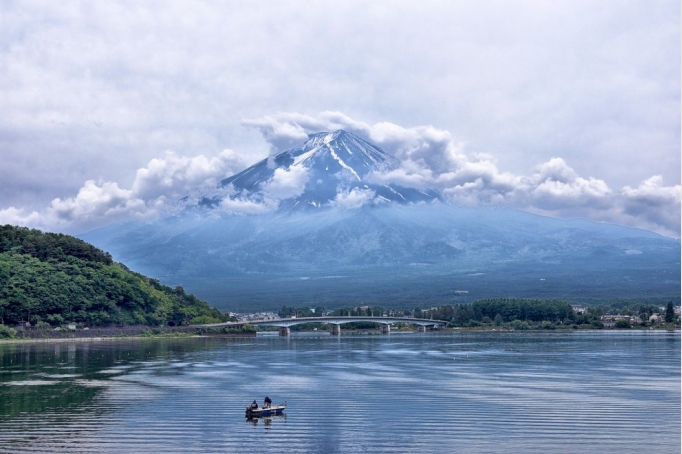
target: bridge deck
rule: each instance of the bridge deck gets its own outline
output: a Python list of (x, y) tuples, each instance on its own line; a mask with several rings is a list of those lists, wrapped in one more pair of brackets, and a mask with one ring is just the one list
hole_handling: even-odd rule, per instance
[(403, 323), (424, 326), (445, 326), (447, 322), (440, 320), (423, 319), (403, 317), (383, 317), (361, 316), (329, 316), (325, 317), (315, 317), (289, 318), (265, 320), (259, 320), (240, 322), (229, 322), (214, 324), (196, 325), (199, 327), (207, 328), (230, 327), (239, 327), (248, 323), (253, 326), (267, 326), (288, 327), (300, 324), (309, 323), (324, 323), (336, 325), (357, 322), (372, 322), (387, 325), (395, 323)]

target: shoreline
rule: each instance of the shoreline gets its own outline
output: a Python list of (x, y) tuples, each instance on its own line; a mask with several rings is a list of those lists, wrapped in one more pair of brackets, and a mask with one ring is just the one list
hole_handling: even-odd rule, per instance
[(45, 338), (24, 338), (0, 339), (0, 345), (6, 344), (43, 343), (77, 342), (81, 343), (90, 342), (101, 342), (114, 340), (118, 341), (133, 340), (151, 340), (168, 339), (170, 340), (196, 338), (250, 338), (255, 337), (255, 333), (232, 333), (230, 334), (211, 334), (199, 335), (195, 334), (178, 336), (160, 335), (155, 335), (143, 336), (139, 335), (121, 336), (79, 337)]
[[(142, 340), (214, 338), (257, 338), (258, 332), (252, 333), (197, 334), (181, 335), (141, 335), (119, 336), (81, 337), (43, 338), (24, 338), (0, 339), (0, 345), (39, 343), (52, 343), (75, 342), (81, 343), (94, 342)], [(505, 329), (457, 328), (449, 328), (421, 333), (414, 331), (393, 331), (392, 334), (462, 333), (542, 333), (594, 332), (647, 332), (654, 331), (679, 332), (681, 327), (677, 326), (673, 328), (661, 327), (648, 327), (624, 329), (556, 329), (550, 330), (546, 329), (524, 330)], [(377, 330), (368, 330), (364, 331), (342, 331), (341, 336), (376, 335), (386, 335)], [(299, 331), (292, 333), (321, 334), (327, 334), (327, 331)], [(274, 333), (269, 337), (278, 337)]]

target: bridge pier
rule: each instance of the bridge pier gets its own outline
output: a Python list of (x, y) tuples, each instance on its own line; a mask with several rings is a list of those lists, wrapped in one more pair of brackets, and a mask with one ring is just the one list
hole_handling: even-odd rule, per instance
[(421, 333), (425, 333), (426, 331), (426, 326), (422, 325), (417, 325), (417, 332)]
[(285, 337), (290, 335), (290, 328), (288, 327), (280, 327), (279, 330), (279, 335)]
[(384, 334), (390, 334), (390, 324), (382, 324), (381, 327), (381, 333)]
[(330, 335), (340, 335), (341, 333), (341, 328), (340, 324), (330, 324)]

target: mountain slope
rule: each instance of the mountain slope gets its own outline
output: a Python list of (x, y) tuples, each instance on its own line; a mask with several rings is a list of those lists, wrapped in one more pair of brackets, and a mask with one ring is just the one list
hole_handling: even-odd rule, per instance
[(33, 324), (43, 322), (58, 326), (66, 322), (81, 323), (92, 326), (112, 324), (142, 324), (157, 325), (214, 322), (225, 321), (227, 317), (178, 287), (174, 289), (163, 285), (157, 279), (151, 279), (131, 271), (123, 265), (113, 262), (110, 255), (76, 238), (67, 235), (48, 233), (6, 225), (0, 227), (0, 317), (3, 323), (12, 324), (29, 321)]
[(618, 297), (674, 295), (679, 290), (680, 242), (645, 231), (582, 220), (559, 220), (506, 209), (466, 209), (437, 203), (413, 205), (391, 205), (350, 210), (328, 208), (301, 212), (279, 212), (256, 216), (234, 216), (199, 218), (195, 216), (177, 217), (152, 224), (119, 226), (92, 232), (87, 237), (94, 243), (111, 250), (114, 255), (142, 272), (182, 285), (222, 308), (279, 308), (283, 303), (324, 302), (328, 306), (356, 301), (373, 302), (387, 306), (398, 304), (423, 305), (491, 297)]
[[(680, 242), (647, 231), (580, 220), (561, 220), (508, 209), (459, 208), (446, 203), (436, 191), (377, 184), (376, 173), (396, 170), (397, 160), (369, 142), (343, 130), (310, 135), (306, 143), (255, 164), (219, 183), (230, 198), (262, 203), (270, 211), (259, 215), (232, 215), (222, 210), (226, 199), (208, 198), (198, 207), (188, 208), (183, 214), (149, 223), (126, 223), (97, 230), (82, 236), (141, 272), (187, 288), (222, 308), (243, 311), (306, 303), (331, 307), (363, 302), (391, 306), (435, 305), (484, 298), (516, 297), (533, 298), (596, 298), (679, 295), (680, 281)], [(363, 203), (343, 203), (349, 198)]]

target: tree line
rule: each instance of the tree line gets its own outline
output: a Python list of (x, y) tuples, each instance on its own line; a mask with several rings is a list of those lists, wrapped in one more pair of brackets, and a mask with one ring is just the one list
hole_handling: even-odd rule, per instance
[[(601, 317), (606, 314), (641, 315), (643, 320), (648, 320), (647, 314), (662, 312), (659, 306), (648, 304), (632, 304), (627, 307), (613, 307), (606, 305), (586, 308), (585, 312), (577, 313), (568, 302), (555, 300), (503, 299), (487, 299), (465, 304), (444, 305), (426, 309), (417, 307), (413, 309), (388, 309), (377, 305), (369, 306), (341, 307), (329, 312), (328, 315), (337, 316), (382, 316), (424, 318), (445, 321), (452, 327), (464, 327), (497, 326), (517, 329), (554, 329), (558, 327), (585, 328), (603, 328)], [(307, 306), (297, 307), (283, 306), (278, 315), (282, 317), (296, 316), (301, 317), (320, 316), (324, 309), (319, 307), (314, 310)], [(673, 303), (669, 302), (664, 311), (665, 321), (669, 323), (674, 318)], [(361, 322), (363, 327), (368, 326), (368, 322)]]
[(182, 287), (171, 288), (131, 270), (119, 263), (115, 263), (110, 255), (83, 241), (68, 235), (42, 232), (38, 230), (6, 225), (0, 227), (0, 323), (11, 325), (29, 323), (33, 326), (54, 327), (69, 323), (91, 326), (144, 324), (153, 326), (164, 325), (179, 325), (228, 321), (229, 317), (192, 295), (186, 293)]

